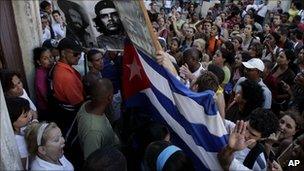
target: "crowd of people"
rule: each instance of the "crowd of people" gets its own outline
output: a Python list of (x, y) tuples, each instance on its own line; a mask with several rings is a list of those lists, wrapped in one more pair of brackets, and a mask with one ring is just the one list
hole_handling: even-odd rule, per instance
[[(270, 9), (268, 0), (256, 3), (252, 0), (243, 0), (236, 3), (224, 3), (216, 2), (208, 11), (206, 17), (200, 12), (201, 4), (185, 0), (175, 1), (160, 1), (152, 0), (146, 7), (154, 31), (163, 49), (156, 57), (158, 63), (163, 66), (192, 91), (199, 92), (210, 90), (215, 92), (214, 100), (228, 133), (228, 144), (218, 154), (218, 160), (223, 170), (304, 170), (304, 43), (304, 4), (296, 0), (292, 0), (289, 11), (283, 11), (278, 0), (276, 8)], [(7, 106), (22, 163), (25, 170), (144, 170), (199, 170), (183, 150), (170, 142), (170, 130), (164, 125), (153, 120), (149, 115), (150, 111), (140, 111), (136, 108), (126, 108), (120, 96), (123, 52), (108, 51), (104, 53), (97, 48), (88, 48), (66, 34), (66, 23), (61, 16), (61, 11), (53, 10), (50, 1), (42, 1), (40, 5), (43, 36), (43, 46), (33, 49), (33, 59), (36, 70), (34, 83), (36, 100), (31, 100), (23, 86), (23, 79), (18, 72), (7, 69), (1, 71), (0, 75)], [(84, 53), (89, 71), (82, 76), (74, 67)], [(300, 160), (301, 164), (296, 167), (287, 166), (290, 160)]]

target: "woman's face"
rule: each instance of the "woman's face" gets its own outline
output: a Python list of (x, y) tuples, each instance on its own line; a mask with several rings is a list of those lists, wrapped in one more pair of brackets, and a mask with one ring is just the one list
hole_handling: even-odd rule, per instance
[(245, 102), (245, 101), (242, 96), (243, 92), (242, 94), (242, 90), (239, 91), (241, 92), (238, 92), (234, 98), (234, 101), (238, 104), (244, 104)]
[(13, 86), (7, 93), (8, 96), (13, 97), (18, 97), (23, 95), (23, 85), (21, 81), (18, 76), (14, 75), (16, 76), (13, 76), (11, 82), (12, 80)]
[(216, 54), (213, 56), (213, 62), (215, 65), (222, 66), (224, 63), (224, 57), (223, 59), (222, 54), (220, 50), (218, 50), (214, 53)]
[(242, 55), (241, 54), (237, 54), (235, 57), (235, 65), (237, 66), (241, 66), (242, 64)]
[(289, 115), (285, 115), (280, 119), (279, 123), (280, 131), (281, 133), (279, 139), (284, 139), (292, 137), (294, 134), (295, 136), (296, 130), (296, 124), (295, 120), (293, 120)]
[(63, 149), (65, 145), (65, 141), (62, 135), (61, 130), (57, 127), (54, 128), (47, 132), (46, 138), (46, 142), (44, 146), (45, 152), (44, 154), (46, 159), (53, 161), (53, 162), (57, 162), (63, 155), (64, 152)]
[(223, 22), (221, 17), (219, 15), (217, 18), (216, 16), (215, 24), (220, 27), (222, 26)]
[(185, 34), (188, 29), (189, 27), (189, 24), (183, 24), (182, 30)]
[(298, 59), (300, 63), (304, 63), (304, 49), (300, 50), (300, 51), (298, 55)]
[(198, 41), (194, 41), (193, 46), (195, 48), (199, 51), (202, 52), (203, 50), (203, 49), (199, 42)]
[(265, 32), (269, 32), (271, 29), (269, 25), (267, 24), (264, 25), (264, 30)]
[(178, 47), (179, 49), (177, 41), (173, 40), (170, 47), (170, 50), (175, 52), (178, 51)]
[(235, 49), (238, 49), (241, 45), (239, 41), (237, 39), (233, 39), (232, 43), (233, 43)]
[(245, 35), (251, 35), (252, 33), (252, 26), (250, 25), (246, 25), (244, 31)]
[(278, 65), (282, 66), (283, 65), (288, 65), (289, 61), (287, 58), (285, 53), (284, 52), (280, 52), (278, 56), (277, 61)]
[(49, 50), (46, 51), (42, 53), (40, 58), (38, 62), (39, 65), (44, 68), (50, 68), (51, 64), (50, 58), (51, 56), (51, 54)]
[(158, 21), (159, 27), (163, 27), (165, 24), (165, 22), (163, 18), (159, 18)]
[(212, 26), (211, 29), (211, 36), (216, 36), (218, 33), (218, 28), (216, 26)]

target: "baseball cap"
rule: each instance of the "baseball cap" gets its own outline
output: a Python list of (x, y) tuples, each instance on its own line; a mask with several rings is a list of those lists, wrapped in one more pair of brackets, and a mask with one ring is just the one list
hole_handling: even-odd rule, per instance
[(262, 72), (263, 72), (265, 67), (263, 61), (261, 59), (257, 58), (254, 58), (250, 59), (250, 60), (246, 62), (242, 62), (242, 63), (246, 68), (251, 69), (257, 69)]
[(71, 49), (76, 52), (80, 52), (84, 51), (84, 50), (80, 44), (77, 40), (74, 40), (70, 38), (64, 38), (61, 40), (60, 41), (58, 45), (58, 49), (61, 50), (59, 51), (67, 49)]

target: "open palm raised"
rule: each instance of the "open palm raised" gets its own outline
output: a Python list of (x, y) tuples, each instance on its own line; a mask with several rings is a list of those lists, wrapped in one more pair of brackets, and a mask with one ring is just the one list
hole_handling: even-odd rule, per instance
[(238, 151), (242, 150), (249, 146), (251, 144), (255, 142), (254, 138), (247, 141), (245, 140), (246, 124), (247, 126), (246, 122), (242, 121), (237, 121), (237, 122), (232, 132), (229, 137), (229, 148), (230, 146), (233, 150)]

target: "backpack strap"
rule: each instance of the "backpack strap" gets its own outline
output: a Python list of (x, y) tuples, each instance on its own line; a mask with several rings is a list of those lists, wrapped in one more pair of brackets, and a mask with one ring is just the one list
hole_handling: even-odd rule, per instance
[(245, 166), (249, 168), (249, 169), (253, 169), (254, 164), (257, 160), (257, 162), (260, 167), (261, 168), (265, 168), (266, 166), (265, 164), (259, 156), (262, 153), (264, 153), (266, 159), (266, 154), (264, 146), (260, 143), (257, 143), (250, 151), (246, 157), (243, 163), (244, 165)]

